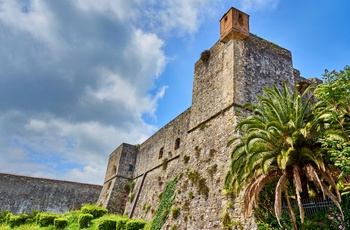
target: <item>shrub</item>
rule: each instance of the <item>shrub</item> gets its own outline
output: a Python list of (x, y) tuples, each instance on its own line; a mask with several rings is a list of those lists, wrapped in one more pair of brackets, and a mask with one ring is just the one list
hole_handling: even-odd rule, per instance
[(142, 220), (131, 220), (127, 222), (126, 225), (126, 230), (138, 230), (143, 229), (146, 224), (146, 222)]
[(204, 50), (201, 54), (201, 55), (200, 59), (204, 62), (207, 63), (209, 61), (210, 57), (210, 51), (208, 50)]
[(172, 217), (173, 219), (177, 219), (179, 217), (180, 213), (180, 208), (179, 207), (175, 207), (173, 208), (172, 209)]
[(54, 223), (55, 229), (59, 229), (57, 230), (64, 229), (68, 224), (68, 220), (65, 218), (56, 218), (54, 221)]
[(58, 217), (57, 216), (56, 214), (48, 213), (39, 213), (37, 216), (37, 222), (40, 227), (46, 227), (50, 225), (53, 225), (54, 224), (54, 220)]
[(27, 215), (23, 214), (21, 214), (17, 216), (13, 215), (11, 215), (8, 221), (8, 225), (12, 228), (19, 226), (23, 224), (25, 224), (27, 217)]
[[(114, 230), (116, 229), (116, 225), (117, 221), (116, 220), (108, 219), (104, 219), (100, 221), (98, 225), (98, 229), (101, 230)], [(122, 228), (120, 229), (125, 229), (123, 228)]]
[(87, 214), (80, 214), (78, 220), (78, 221), (80, 228), (85, 228), (90, 226), (91, 224), (91, 222), (94, 218), (95, 217), (91, 214), (85, 213)]
[(184, 155), (183, 160), (184, 163), (187, 164), (189, 162), (190, 156)]
[(107, 209), (99, 206), (88, 204), (86, 205), (84, 205), (81, 209), (82, 213), (86, 214), (90, 214), (94, 217), (92, 218), (97, 218), (101, 217), (107, 213), (108, 211)]
[(162, 169), (165, 170), (167, 169), (168, 165), (168, 158), (164, 158), (162, 162)]
[(118, 219), (116, 222), (116, 230), (125, 230), (127, 222), (130, 220), (126, 218), (121, 218), (123, 219)]
[(6, 218), (9, 213), (9, 211), (7, 210), (3, 210), (0, 214), (0, 224), (3, 223), (7, 222), (6, 221)]
[(128, 199), (130, 203), (132, 203), (135, 197), (135, 192), (133, 192), (130, 194), (129, 195)]
[(147, 214), (151, 208), (151, 205), (149, 204), (145, 204), (142, 209), (143, 212)]

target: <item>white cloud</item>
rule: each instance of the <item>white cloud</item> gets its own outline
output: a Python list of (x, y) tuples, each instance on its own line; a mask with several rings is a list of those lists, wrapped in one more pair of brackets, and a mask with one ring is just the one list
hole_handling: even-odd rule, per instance
[(42, 177), (73, 180), (84, 182), (102, 183), (109, 154), (123, 142), (134, 144), (143, 142), (156, 128), (146, 123), (142, 118), (145, 113), (154, 118), (159, 99), (166, 93), (167, 85), (156, 85), (155, 80), (161, 76), (168, 62), (168, 58), (164, 51), (165, 42), (158, 33), (184, 36), (196, 34), (205, 14), (212, 12), (209, 0), (202, 1), (198, 0), (186, 1), (135, 0), (127, 1), (122, 0), (110, 1), (79, 0), (75, 1), (64, 0), (56, 1), (32, 0), (25, 1), (13, 0), (0, 3), (0, 140), (0, 169), (5, 172)]
[(241, 10), (244, 11), (253, 10), (253, 11), (269, 9), (274, 10), (277, 6), (280, 0), (239, 0), (239, 5)]
[[(215, 10), (211, 6), (215, 4), (208, 0), (168, 0), (170, 1), (152, 0), (144, 3), (143, 8), (145, 20), (147, 23), (146, 27), (152, 29), (150, 30), (167, 34), (171, 34), (177, 36), (191, 35), (197, 32), (203, 20), (205, 15), (213, 14)], [(156, 8), (158, 10), (153, 10)]]

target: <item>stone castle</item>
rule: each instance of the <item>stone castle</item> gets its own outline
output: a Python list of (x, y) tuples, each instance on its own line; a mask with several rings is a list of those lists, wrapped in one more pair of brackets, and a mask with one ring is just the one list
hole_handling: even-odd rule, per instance
[(227, 142), (237, 135), (235, 129), (237, 122), (247, 115), (243, 108), (244, 104), (257, 102), (256, 95), (261, 94), (264, 86), (270, 87), (274, 83), (281, 86), (283, 81), (293, 88), (298, 82), (301, 90), (311, 83), (320, 83), (315, 79), (307, 79), (300, 77), (299, 71), (293, 68), (291, 52), (259, 37), (249, 33), (249, 15), (232, 7), (220, 20), (220, 39), (211, 49), (203, 52), (199, 60), (195, 63), (192, 102), (192, 106), (166, 125), (140, 145), (122, 144), (114, 151), (110, 155), (103, 186), (82, 184), (71, 182), (19, 176), (0, 173), (0, 211), (7, 210), (15, 213), (28, 212), (32, 210), (62, 212), (80, 208), (83, 204), (96, 202), (114, 212), (122, 213), (130, 217), (151, 220), (154, 216), (167, 183), (177, 178), (175, 197), (173, 207), (180, 211), (177, 216), (169, 215), (163, 229), (195, 229), (224, 229), (222, 218), (224, 213), (238, 226), (243, 226), (243, 229), (257, 229), (254, 220), (243, 218), (241, 200), (231, 201), (223, 192), (224, 180), (231, 161), (231, 148), (227, 147)]
[[(247, 229), (256, 229), (254, 221), (242, 218), (240, 200), (235, 201), (233, 205), (226, 205), (230, 202), (223, 192), (224, 179), (230, 163), (231, 148), (227, 147), (227, 142), (236, 135), (235, 128), (237, 122), (245, 116), (244, 104), (257, 102), (256, 95), (261, 94), (264, 86), (270, 87), (274, 83), (281, 86), (283, 81), (293, 88), (298, 82), (301, 87), (316, 81), (316, 79), (305, 79), (301, 77), (299, 71), (293, 68), (291, 52), (259, 37), (249, 33), (249, 15), (232, 7), (220, 20), (220, 39), (211, 49), (203, 52), (200, 59), (195, 63), (192, 102), (192, 106), (162, 128), (139, 146), (127, 144), (122, 144), (114, 151), (110, 155), (103, 187), (97, 202), (111, 211), (123, 213), (131, 217), (149, 220), (153, 218), (166, 184), (177, 177), (176, 194), (173, 207), (180, 207), (180, 215), (175, 218), (170, 215), (162, 229), (175, 226), (179, 229), (223, 229), (222, 220), (222, 215), (225, 211), (235, 222)], [(196, 175), (201, 182), (200, 186), (192, 181), (189, 174)], [(127, 187), (131, 183), (135, 185), (131, 190)]]

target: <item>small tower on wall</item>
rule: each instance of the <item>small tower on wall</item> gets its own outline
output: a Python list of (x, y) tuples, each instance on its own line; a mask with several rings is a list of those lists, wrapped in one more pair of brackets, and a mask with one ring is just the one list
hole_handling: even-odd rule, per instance
[(131, 182), (133, 178), (133, 173), (136, 161), (138, 151), (136, 146), (124, 143), (115, 150), (110, 154), (103, 187), (98, 200), (97, 204), (108, 209), (110, 212), (119, 213), (123, 213), (126, 203), (129, 192), (128, 189)]
[(220, 21), (220, 41), (224, 43), (225, 43), (234, 38), (242, 40), (245, 40), (249, 35), (249, 15), (232, 7), (226, 14), (224, 14)]

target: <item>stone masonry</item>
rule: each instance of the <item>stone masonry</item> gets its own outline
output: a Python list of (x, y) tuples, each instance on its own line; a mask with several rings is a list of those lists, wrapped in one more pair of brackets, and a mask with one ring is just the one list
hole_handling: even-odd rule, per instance
[(66, 181), (29, 177), (0, 173), (0, 213), (5, 210), (7, 210), (15, 214), (25, 213), (29, 213), (35, 210), (45, 212), (62, 213), (73, 210), (79, 209), (84, 205), (88, 203), (92, 204), (96, 202), (103, 186), (98, 185), (86, 184)]
[[(264, 86), (270, 87), (274, 83), (281, 87), (283, 80), (292, 88), (298, 83), (305, 86), (313, 82), (300, 76), (300, 72), (293, 68), (291, 52), (259, 37), (249, 33), (249, 16), (239, 10), (232, 8), (221, 18), (221, 30), (220, 39), (210, 50), (203, 52), (201, 59), (195, 63), (192, 99), (192, 106), (185, 111), (132, 151), (122, 151), (126, 145), (122, 144), (110, 157), (103, 189), (100, 196), (99, 203), (111, 210), (119, 210), (132, 217), (150, 220), (154, 217), (161, 195), (169, 181), (177, 177), (176, 195), (173, 207), (180, 207), (180, 215), (176, 218), (169, 216), (162, 229), (169, 229), (172, 225), (182, 230), (189, 229), (224, 229), (222, 222), (222, 213), (228, 213), (230, 217), (237, 226), (242, 226), (246, 229), (256, 229), (256, 224), (252, 218), (246, 219), (242, 217), (242, 205), (240, 199), (232, 201), (224, 195), (223, 190), (225, 176), (230, 164), (232, 147), (227, 147), (228, 141), (237, 135), (235, 128), (238, 121), (245, 117), (246, 113), (243, 108), (244, 104), (257, 102), (256, 95), (261, 94)], [(200, 187), (191, 180), (189, 176), (195, 174), (202, 182)], [(122, 165), (133, 165), (128, 172), (115, 170)], [(125, 186), (129, 183), (136, 184), (130, 192)], [(128, 193), (133, 199), (127, 200)]]

